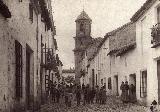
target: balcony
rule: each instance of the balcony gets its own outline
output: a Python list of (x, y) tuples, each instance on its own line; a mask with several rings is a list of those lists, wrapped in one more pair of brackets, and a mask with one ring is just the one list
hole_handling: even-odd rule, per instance
[(152, 44), (153, 44), (152, 48), (155, 48), (160, 45), (160, 23), (159, 23), (155, 25), (150, 29), (152, 30), (151, 33), (152, 38), (151, 43)]
[(41, 66), (47, 70), (52, 70), (56, 72), (58, 71), (58, 66), (57, 61), (54, 55), (53, 50), (52, 48), (44, 48), (45, 51), (46, 52), (42, 52), (42, 57), (43, 55), (43, 54), (44, 53), (44, 56), (45, 56), (44, 59), (45, 59), (43, 63), (43, 60), (41, 60)]

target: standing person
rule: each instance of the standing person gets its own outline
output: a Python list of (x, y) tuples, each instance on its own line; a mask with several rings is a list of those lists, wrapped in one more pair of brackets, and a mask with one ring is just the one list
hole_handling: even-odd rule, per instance
[(56, 90), (56, 102), (59, 103), (60, 95), (60, 89), (58, 85), (58, 88)]
[(124, 85), (124, 90), (125, 88), (124, 94), (124, 98), (123, 102), (126, 103), (130, 102), (129, 101), (129, 93), (128, 95), (129, 88), (128, 81), (126, 81)]
[(56, 100), (56, 89), (54, 85), (55, 84), (52, 84), (51, 91), (52, 101), (55, 102)]
[(68, 105), (67, 103), (68, 107), (71, 107), (72, 103), (72, 100), (73, 96), (71, 87), (70, 87), (67, 94), (68, 100)]
[(103, 102), (102, 103), (103, 99), (102, 95), (103, 91), (103, 88), (101, 87), (99, 94), (99, 101), (101, 105)]
[(64, 95), (65, 99), (65, 103), (67, 107), (68, 105), (68, 93), (69, 87), (70, 86), (66, 85)]
[(77, 86), (76, 91), (75, 90), (76, 96), (77, 106), (81, 105), (80, 104), (81, 96), (81, 90), (80, 86)]
[(99, 86), (97, 84), (96, 89), (96, 95), (95, 93), (96, 99), (96, 103), (99, 103)]
[(106, 102), (106, 90), (105, 86), (103, 86), (102, 91), (102, 104), (105, 104)]
[(129, 99), (131, 103), (135, 103), (136, 101), (136, 88), (132, 83), (129, 87)]
[(90, 97), (91, 99), (90, 94), (90, 88), (88, 83), (87, 85), (87, 89), (86, 87), (87, 91), (87, 96), (86, 100), (87, 98), (87, 103), (90, 104)]
[(85, 87), (83, 91), (83, 105), (85, 105), (87, 101), (87, 87)]
[(94, 87), (92, 87), (92, 90), (90, 92), (90, 101), (92, 105), (94, 103), (95, 93), (96, 93)]
[(121, 97), (122, 102), (124, 99), (125, 91), (124, 82), (122, 80), (122, 83), (120, 87), (121, 92), (122, 90)]
[(84, 82), (82, 85), (82, 90), (86, 89), (85, 88)]

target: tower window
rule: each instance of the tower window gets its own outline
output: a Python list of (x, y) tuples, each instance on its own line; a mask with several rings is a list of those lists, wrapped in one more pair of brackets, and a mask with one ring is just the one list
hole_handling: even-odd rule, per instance
[(84, 32), (84, 23), (81, 23), (80, 26), (80, 31), (83, 32)]

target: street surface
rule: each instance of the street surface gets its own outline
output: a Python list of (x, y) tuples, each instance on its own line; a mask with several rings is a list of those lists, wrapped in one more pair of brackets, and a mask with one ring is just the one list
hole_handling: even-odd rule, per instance
[(57, 104), (58, 103), (49, 103), (45, 105), (43, 105), (40, 111), (37, 112), (149, 112), (149, 107), (139, 106), (138, 105), (129, 103), (130, 104), (123, 104), (120, 100), (115, 98), (109, 98), (111, 97), (107, 98), (107, 101), (105, 105), (93, 104), (88, 104), (84, 106), (82, 105), (82, 101), (80, 106), (77, 106), (75, 100), (73, 103), (72, 101), (72, 106), (70, 107), (65, 106), (64, 102), (62, 100), (61, 103)]

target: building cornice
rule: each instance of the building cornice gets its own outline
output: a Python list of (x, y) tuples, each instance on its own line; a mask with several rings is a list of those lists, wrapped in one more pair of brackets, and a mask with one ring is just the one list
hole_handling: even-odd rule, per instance
[(130, 20), (134, 22), (135, 22), (143, 15), (144, 15), (145, 12), (158, 0), (147, 0), (139, 10), (134, 14)]

